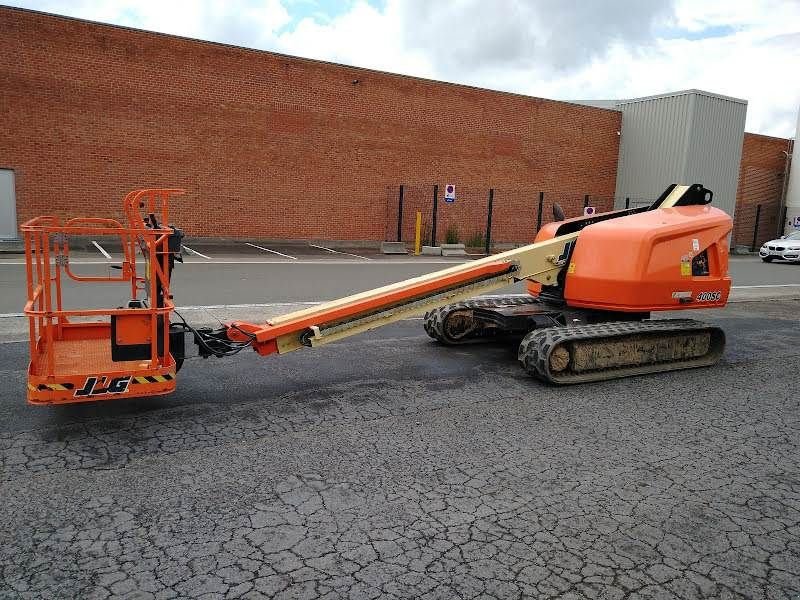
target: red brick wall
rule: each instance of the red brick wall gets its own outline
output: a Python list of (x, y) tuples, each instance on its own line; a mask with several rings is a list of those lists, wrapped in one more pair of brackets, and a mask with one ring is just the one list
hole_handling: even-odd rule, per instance
[[(621, 114), (617, 112), (400, 76), (0, 7), (0, 30), (3, 34), (0, 68), (0, 109), (4, 121), (0, 133), (0, 167), (15, 169), (19, 222), (40, 214), (116, 216), (124, 192), (140, 187), (185, 187), (189, 193), (174, 209), (175, 220), (194, 236), (270, 238), (384, 239), (388, 227), (387, 186), (456, 183), (464, 189), (531, 189), (530, 207), (536, 203), (536, 189), (557, 191), (576, 198), (586, 193), (609, 198), (614, 194)], [(514, 202), (498, 202), (497, 228), (515, 226)], [(496, 238), (532, 237), (525, 232), (495, 230)]]
[(752, 245), (757, 205), (761, 205), (757, 239), (757, 245), (778, 236), (778, 222), (780, 218), (780, 202), (784, 181), (786, 162), (784, 151), (789, 150), (790, 140), (749, 133), (745, 133), (743, 144), (736, 203), (733, 245)]

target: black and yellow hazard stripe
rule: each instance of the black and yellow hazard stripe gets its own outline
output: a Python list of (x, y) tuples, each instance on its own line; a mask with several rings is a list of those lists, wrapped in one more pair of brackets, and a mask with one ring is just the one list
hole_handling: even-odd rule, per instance
[(132, 384), (141, 384), (164, 383), (170, 381), (174, 379), (174, 375), (167, 373), (163, 375), (145, 376), (134, 376), (131, 381)]
[(31, 391), (67, 391), (72, 390), (75, 386), (71, 383), (67, 382), (63, 383), (40, 384), (35, 387), (30, 384), (28, 386)]
[[(60, 391), (69, 391), (74, 389), (74, 384), (69, 382), (62, 383), (44, 383), (36, 385), (29, 383), (27, 385), (29, 392)], [(130, 379), (132, 384), (147, 384), (164, 383), (176, 379), (173, 374), (167, 373), (162, 375), (142, 376), (134, 376)]]

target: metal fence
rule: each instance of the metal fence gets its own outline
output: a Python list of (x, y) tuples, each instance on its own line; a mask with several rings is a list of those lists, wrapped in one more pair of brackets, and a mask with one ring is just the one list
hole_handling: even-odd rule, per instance
[(463, 243), (470, 248), (488, 253), (498, 247), (509, 247), (531, 242), (541, 227), (553, 220), (553, 205), (559, 203), (567, 218), (583, 215), (584, 206), (592, 206), (599, 212), (612, 210), (615, 205), (633, 208), (652, 203), (653, 199), (635, 198), (619, 198), (574, 192), (550, 191), (531, 188), (489, 188), (478, 186), (457, 186), (455, 200), (446, 199), (444, 186), (436, 185), (403, 185), (386, 186), (386, 240), (414, 243), (417, 211), (422, 214), (422, 244), (437, 245), (443, 243)]
[(746, 247), (752, 252), (756, 252), (762, 244), (783, 235), (783, 227), (786, 222), (787, 207), (781, 209), (778, 198), (773, 201), (755, 204), (742, 203), (737, 209), (733, 245)]

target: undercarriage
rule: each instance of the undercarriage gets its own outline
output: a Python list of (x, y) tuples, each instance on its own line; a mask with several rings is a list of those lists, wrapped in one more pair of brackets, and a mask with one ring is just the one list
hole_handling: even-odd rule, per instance
[(507, 295), (482, 297), (441, 307), (425, 314), (424, 327), (429, 336), (446, 345), (458, 345), (495, 340), (519, 343), (518, 360), (525, 371), (544, 381), (555, 384), (585, 383), (630, 376), (712, 365), (718, 360), (724, 351), (725, 337), (721, 329), (690, 319), (650, 319), (650, 314), (591, 310), (570, 308), (556, 300), (543, 299), (527, 295)]

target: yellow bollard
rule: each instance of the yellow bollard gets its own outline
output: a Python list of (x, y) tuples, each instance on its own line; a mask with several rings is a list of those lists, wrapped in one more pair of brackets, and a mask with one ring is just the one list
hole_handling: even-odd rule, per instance
[(422, 214), (418, 211), (416, 214), (415, 239), (415, 250), (414, 255), (419, 256), (421, 252), (421, 238), (422, 218)]

